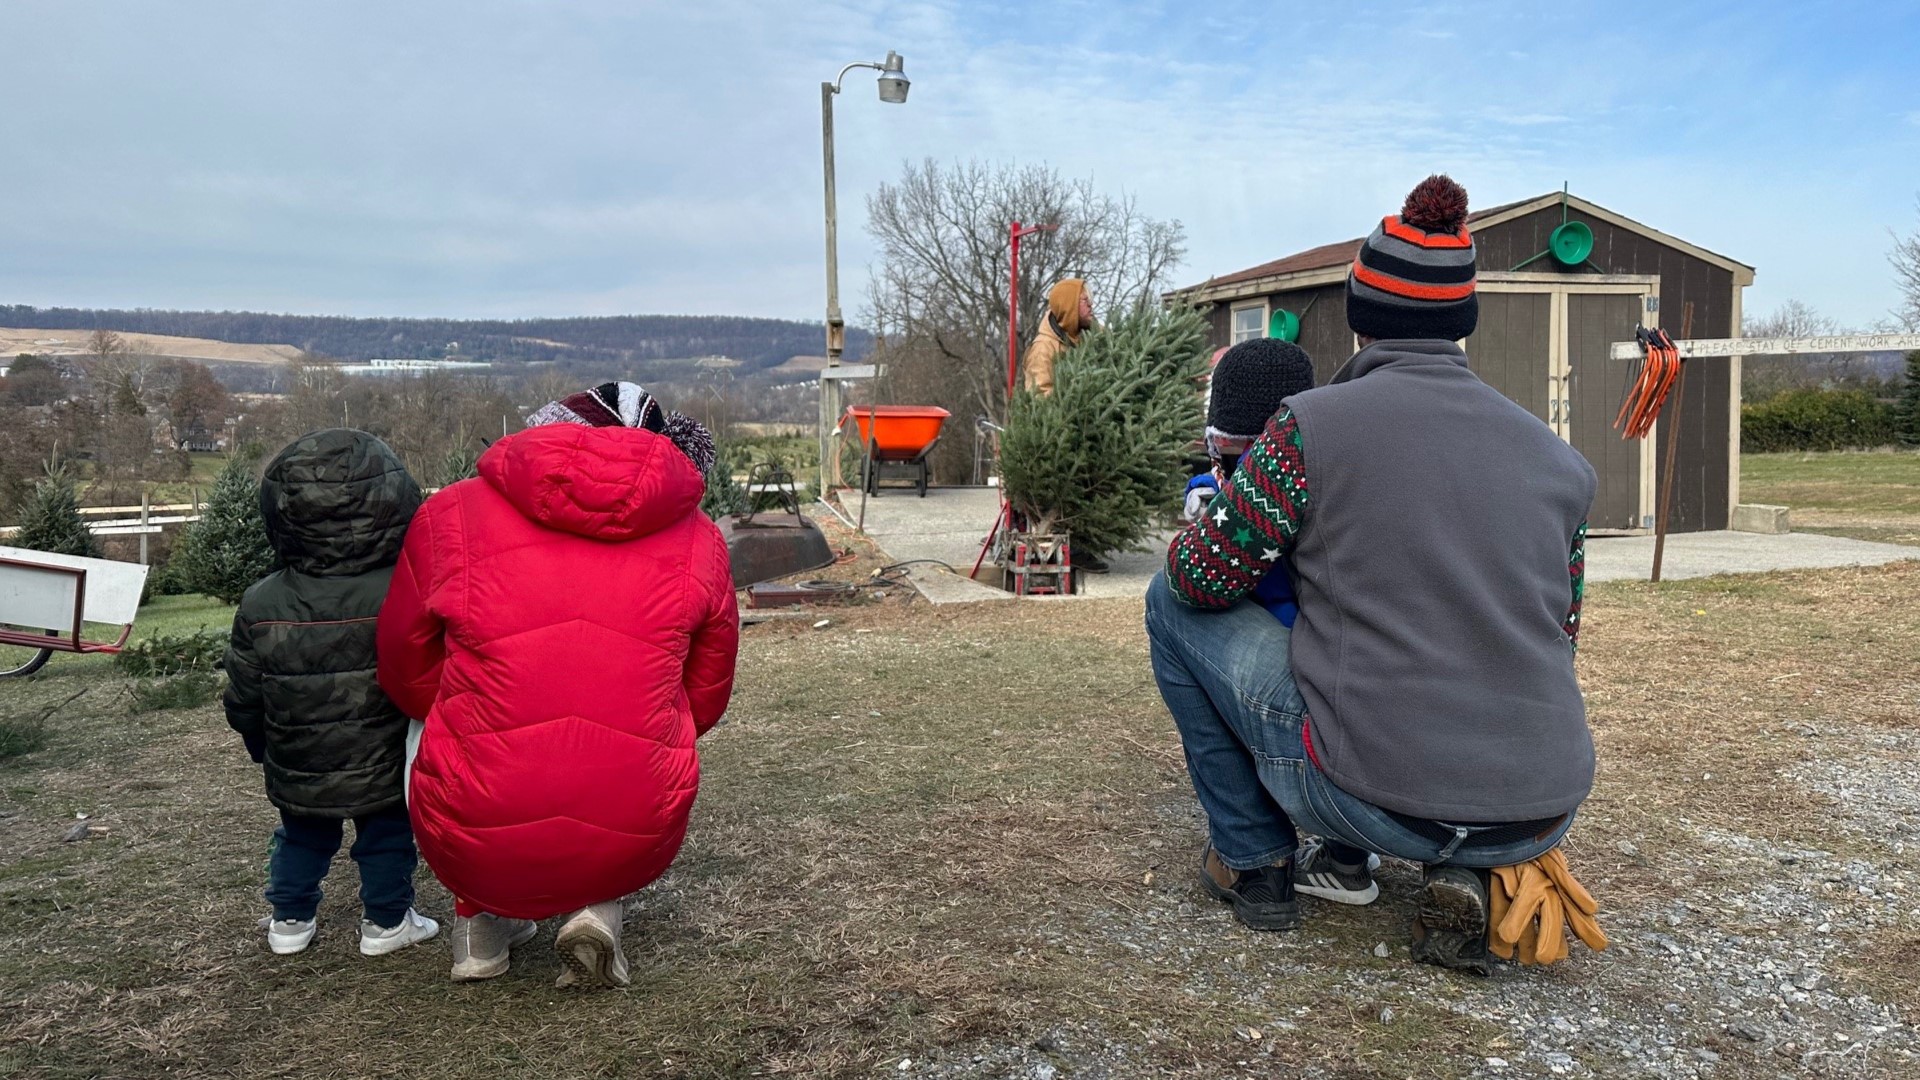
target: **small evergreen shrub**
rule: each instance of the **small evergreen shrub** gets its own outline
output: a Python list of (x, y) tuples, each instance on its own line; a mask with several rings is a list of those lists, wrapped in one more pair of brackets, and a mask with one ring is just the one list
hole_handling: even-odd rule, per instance
[(190, 673), (218, 671), (228, 640), (228, 634), (217, 631), (205, 631), (197, 634), (164, 635), (135, 642), (115, 656), (115, 664), (123, 673), (138, 678), (160, 677)]
[(237, 456), (231, 459), (217, 480), (199, 520), (188, 528), (168, 565), (188, 591), (213, 597), (229, 604), (237, 603), (247, 589), (278, 566), (278, 559), (268, 541), (260, 506), (260, 493), (252, 459)]

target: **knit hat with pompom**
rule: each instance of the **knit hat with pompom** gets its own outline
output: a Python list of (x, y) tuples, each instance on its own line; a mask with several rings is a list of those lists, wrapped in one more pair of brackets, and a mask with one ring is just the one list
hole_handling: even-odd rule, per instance
[(1386, 217), (1367, 239), (1351, 267), (1346, 284), (1348, 324), (1357, 335), (1377, 339), (1426, 339), (1459, 340), (1471, 335), (1477, 325), (1478, 307), (1475, 291), (1475, 247), (1465, 223), (1468, 210), (1468, 194), (1447, 175), (1434, 175), (1421, 182), (1408, 196), (1400, 215)]

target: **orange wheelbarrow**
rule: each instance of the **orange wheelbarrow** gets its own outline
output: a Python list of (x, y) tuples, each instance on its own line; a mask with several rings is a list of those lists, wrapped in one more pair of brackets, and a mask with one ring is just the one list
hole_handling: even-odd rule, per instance
[(883, 468), (911, 470), (920, 496), (924, 498), (928, 490), (930, 471), (927, 457), (940, 440), (944, 421), (951, 415), (947, 409), (929, 406), (877, 405), (855, 405), (847, 407), (847, 415), (852, 418), (865, 455), (863, 470), (865, 492), (877, 496)]

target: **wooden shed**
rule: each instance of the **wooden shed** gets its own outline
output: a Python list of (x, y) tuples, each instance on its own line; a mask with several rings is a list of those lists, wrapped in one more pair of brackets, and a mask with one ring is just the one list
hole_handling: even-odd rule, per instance
[[(1476, 242), (1480, 312), (1477, 330), (1464, 344), (1476, 374), (1552, 426), (1594, 464), (1601, 483), (1589, 524), (1595, 532), (1636, 533), (1653, 529), (1657, 469), (1665, 467), (1665, 422), (1645, 440), (1624, 442), (1612, 428), (1632, 364), (1607, 358), (1609, 343), (1632, 340), (1636, 325), (1663, 326), (1675, 337), (1729, 338), (1740, 334), (1743, 289), (1754, 281), (1752, 267), (1694, 245), (1575, 196), (1557, 193), (1476, 212), (1467, 218)], [(1363, 240), (1355, 239), (1315, 248), (1173, 292), (1169, 300), (1210, 308), (1216, 347), (1267, 334), (1273, 312), (1287, 310), (1300, 319), (1299, 342), (1314, 358), (1320, 380), (1328, 379), (1358, 345), (1346, 322), (1344, 280)], [(1740, 360), (1688, 364), (1670, 529), (1677, 532), (1726, 529), (1739, 498)], [(1564, 221), (1582, 222), (1592, 233), (1589, 257), (1570, 267), (1548, 254), (1551, 236)]]

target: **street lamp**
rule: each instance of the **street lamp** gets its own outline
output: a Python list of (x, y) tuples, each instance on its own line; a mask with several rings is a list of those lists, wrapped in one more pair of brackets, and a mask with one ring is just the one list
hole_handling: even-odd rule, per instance
[[(839, 303), (837, 267), (837, 217), (833, 133), (833, 99), (847, 73), (859, 67), (881, 71), (878, 81), (879, 98), (885, 103), (904, 104), (911, 84), (904, 72), (904, 60), (897, 52), (890, 51), (883, 62), (857, 62), (846, 65), (833, 82), (822, 82), (823, 143), (827, 293), (826, 334), (827, 366), (837, 369), (844, 347), (844, 322)], [(829, 475), (828, 460), (831, 432), (839, 419), (838, 381), (823, 374), (820, 387), (819, 443), (820, 447), (820, 494), (825, 495)]]

